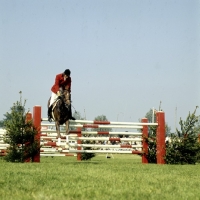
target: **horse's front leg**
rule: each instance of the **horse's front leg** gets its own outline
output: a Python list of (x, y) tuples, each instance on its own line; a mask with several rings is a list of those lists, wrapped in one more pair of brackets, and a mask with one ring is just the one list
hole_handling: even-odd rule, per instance
[(66, 142), (68, 145), (69, 141), (69, 120), (68, 120), (65, 122), (66, 126)]
[(56, 121), (55, 126), (56, 124), (56, 129), (58, 140), (58, 146), (60, 146), (61, 140), (60, 127), (60, 125), (58, 121)]

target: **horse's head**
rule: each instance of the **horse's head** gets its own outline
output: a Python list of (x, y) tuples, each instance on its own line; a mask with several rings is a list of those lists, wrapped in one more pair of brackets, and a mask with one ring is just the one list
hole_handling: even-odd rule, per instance
[(61, 94), (61, 97), (66, 107), (70, 106), (71, 102), (71, 96), (69, 91), (67, 90), (63, 90)]

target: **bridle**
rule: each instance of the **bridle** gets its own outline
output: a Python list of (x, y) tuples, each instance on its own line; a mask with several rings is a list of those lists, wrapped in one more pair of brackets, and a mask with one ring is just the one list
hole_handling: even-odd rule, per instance
[(64, 103), (66, 108), (70, 108), (69, 107), (71, 103), (71, 100), (69, 91), (67, 90), (63, 90), (60, 97)]

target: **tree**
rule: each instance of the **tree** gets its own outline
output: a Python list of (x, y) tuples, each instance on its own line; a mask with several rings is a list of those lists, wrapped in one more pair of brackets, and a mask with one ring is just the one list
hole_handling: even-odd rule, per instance
[[(196, 126), (197, 128), (198, 119), (199, 117), (195, 115), (196, 112), (196, 108), (195, 110), (191, 115), (190, 112), (185, 122), (181, 118), (179, 123), (181, 127), (181, 130), (176, 129), (176, 133), (171, 133), (169, 141), (166, 141), (166, 153), (165, 160), (167, 164), (194, 164), (200, 161), (200, 143), (198, 139), (198, 132)], [(156, 163), (156, 127), (151, 126), (150, 129), (149, 135), (147, 139), (149, 147), (149, 151), (147, 156), (149, 164), (150, 163)]]
[(195, 128), (195, 131), (199, 137), (200, 133), (200, 116), (198, 116), (198, 117)]
[(0, 120), (0, 127), (3, 127), (3, 120)]
[(148, 163), (155, 163), (157, 162), (156, 151), (156, 131), (157, 127), (155, 126), (149, 126), (149, 131), (147, 140), (148, 144), (148, 156), (147, 154)]
[(165, 135), (168, 136), (171, 134), (171, 128), (172, 127), (168, 126), (167, 122), (165, 125)]
[[(104, 115), (100, 115), (96, 117), (95, 117), (94, 121), (108, 121), (107, 117)], [(92, 131), (112, 131), (112, 128), (98, 128), (96, 129), (92, 129)]]
[(81, 117), (81, 113), (79, 111), (75, 111), (73, 114), (73, 117), (77, 119), (75, 120), (83, 120), (85, 119)]
[(38, 153), (40, 145), (36, 140), (35, 142), (35, 135), (37, 134), (37, 130), (33, 125), (32, 121), (27, 121), (26, 119), (27, 113), (25, 110), (25, 105), (26, 101), (24, 101), (24, 105), (23, 106), (20, 100), (20, 102), (16, 101), (18, 102), (14, 103), (10, 110), (12, 111), (6, 113), (4, 116), (6, 117), (3, 121), (6, 132), (7, 137), (4, 139), (5, 143), (9, 144), (7, 156), (6, 154), (5, 159), (10, 162), (24, 162), (26, 159), (31, 158), (37, 153)]
[[(147, 118), (149, 123), (154, 123), (156, 118), (156, 116), (155, 111), (153, 116), (153, 109), (151, 109), (146, 113), (145, 118)], [(154, 116), (154, 120), (153, 118)]]
[(198, 138), (198, 129), (196, 128), (198, 123), (199, 116), (195, 116), (197, 106), (195, 110), (191, 115), (189, 111), (188, 116), (184, 122), (181, 118), (179, 123), (181, 127), (181, 130), (176, 129), (177, 134), (171, 134), (170, 142), (167, 143), (166, 152), (166, 162), (170, 164), (194, 164), (200, 161), (200, 144)]
[[(151, 109), (146, 113), (145, 118), (149, 119), (148, 120), (148, 122), (152, 123), (156, 122), (156, 110), (154, 110), (154, 116), (153, 113), (153, 109)], [(165, 126), (165, 134), (166, 136), (170, 135), (171, 131), (171, 127), (167, 125), (169, 124), (166, 123)]]

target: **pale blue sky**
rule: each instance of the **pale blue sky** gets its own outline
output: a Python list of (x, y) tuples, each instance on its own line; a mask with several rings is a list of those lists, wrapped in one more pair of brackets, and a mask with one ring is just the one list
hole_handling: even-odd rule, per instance
[(69, 68), (72, 73), (72, 94), (73, 106), (84, 116), (91, 120), (97, 116), (104, 114), (111, 121), (136, 121), (144, 116), (149, 109), (153, 107), (158, 109), (160, 101), (162, 101), (161, 107), (166, 113), (166, 120), (173, 131), (175, 126), (175, 110), (177, 106), (177, 122), (181, 116), (184, 120), (190, 110), (192, 113), (196, 105), (200, 105), (200, 91), (199, 87), (200, 67), (200, 1), (194, 0), (86, 0), (41, 0), (0, 0), (0, 89), (1, 93), (0, 104), (0, 119), (19, 98), (19, 91), (23, 91), (23, 98), (27, 99), (26, 107), (31, 109), (35, 105), (41, 105), (43, 116), (46, 117), (46, 110), (47, 101), (51, 93), (50, 89), (54, 82), (55, 75)]

